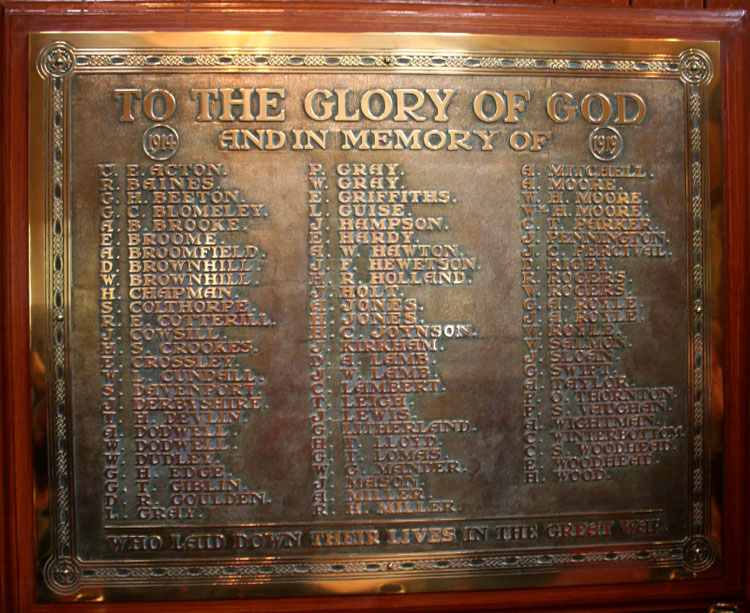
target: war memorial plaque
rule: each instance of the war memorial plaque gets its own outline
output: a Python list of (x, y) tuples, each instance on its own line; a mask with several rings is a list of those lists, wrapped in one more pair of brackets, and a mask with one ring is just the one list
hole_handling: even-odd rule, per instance
[(709, 129), (720, 110), (717, 44), (708, 42), (525, 38), (470, 36), (227, 33), (38, 33), (30, 41), (32, 347), (43, 379), (36, 389), (47, 416), (46, 462), (41, 462), (36, 490), (50, 502), (39, 514), (41, 591), (47, 599), (193, 598), (412, 591), (590, 583), (599, 571), (614, 570), (626, 581), (695, 577), (720, 560), (720, 499), (712, 479), (711, 376), (719, 367), (712, 352), (713, 290), (720, 281), (711, 248), (713, 178), (719, 176), (718, 132)]

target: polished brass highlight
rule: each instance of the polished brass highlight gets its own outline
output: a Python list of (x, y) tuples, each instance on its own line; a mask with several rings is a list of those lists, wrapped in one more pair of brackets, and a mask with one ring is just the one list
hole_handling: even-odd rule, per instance
[(720, 371), (721, 205), (719, 48), (713, 41), (655, 41), (441, 35), (213, 33), (36, 33), (30, 47), (30, 191), (32, 362), (35, 423), (44, 423), (37, 476), (39, 549), (40, 593), (48, 599), (139, 599), (186, 598), (414, 591), (589, 583), (600, 570), (617, 570), (624, 581), (690, 578), (709, 571), (719, 558), (721, 495), (710, 477), (721, 423)]
[(716, 603), (709, 608), (709, 613), (738, 613), (739, 609), (736, 605), (725, 603)]

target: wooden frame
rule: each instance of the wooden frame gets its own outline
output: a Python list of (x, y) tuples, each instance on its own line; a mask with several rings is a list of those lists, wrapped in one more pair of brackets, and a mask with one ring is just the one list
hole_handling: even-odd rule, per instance
[[(28, 266), (27, 139), (27, 64), (28, 32), (35, 30), (191, 30), (222, 29), (231, 13), (233, 29), (357, 31), (364, 24), (376, 31), (441, 31), (504, 34), (523, 32), (551, 36), (587, 36), (595, 23), (595, 36), (714, 38), (722, 42), (724, 211), (724, 365), (725, 431), (723, 476), (725, 497), (724, 528), (725, 563), (721, 577), (680, 582), (460, 593), (377, 596), (202, 602), (201, 610), (246, 611), (344, 610), (354, 608), (432, 610), (642, 611), (646, 610), (705, 611), (719, 601), (746, 607), (750, 598), (748, 478), (748, 330), (747, 325), (750, 210), (748, 199), (748, 120), (745, 113), (750, 46), (747, 17), (742, 11), (681, 11), (584, 8), (502, 7), (492, 4), (322, 3), (191, 3), (169, 2), (153, 4), (118, 2), (103, 6), (72, 2), (14, 2), (3, 0), (2, 5), (2, 177), (0, 299), (2, 317), (0, 367), (3, 395), (0, 404), (0, 548), (3, 556), (0, 601), (7, 611), (71, 611), (79, 606), (36, 604), (32, 469), (33, 427), (30, 407)], [(127, 611), (145, 604), (81, 605), (84, 610)], [(162, 611), (195, 611), (195, 603), (159, 603)]]

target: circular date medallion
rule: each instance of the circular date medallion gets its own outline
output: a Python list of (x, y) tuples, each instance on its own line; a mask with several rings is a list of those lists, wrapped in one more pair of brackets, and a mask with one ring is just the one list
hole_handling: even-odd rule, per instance
[(623, 139), (619, 131), (612, 127), (605, 126), (594, 129), (590, 134), (588, 140), (588, 146), (591, 153), (596, 159), (603, 161), (611, 161), (616, 159), (622, 153), (623, 147)]
[(171, 158), (176, 152), (179, 146), (179, 136), (176, 130), (170, 126), (165, 124), (158, 124), (149, 128), (144, 132), (143, 139), (143, 149), (147, 156), (154, 160), (162, 161)]

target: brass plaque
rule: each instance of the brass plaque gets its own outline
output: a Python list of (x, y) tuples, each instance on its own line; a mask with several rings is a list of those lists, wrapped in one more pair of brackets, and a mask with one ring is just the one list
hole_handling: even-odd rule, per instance
[(40, 594), (49, 599), (195, 598), (470, 589), (692, 578), (710, 570), (719, 558), (721, 500), (710, 469), (716, 465), (721, 416), (719, 341), (720, 240), (719, 47), (713, 42), (519, 38), (478, 36), (233, 33), (37, 33), (30, 47), (30, 194), (34, 408), (40, 443), (37, 482)]

